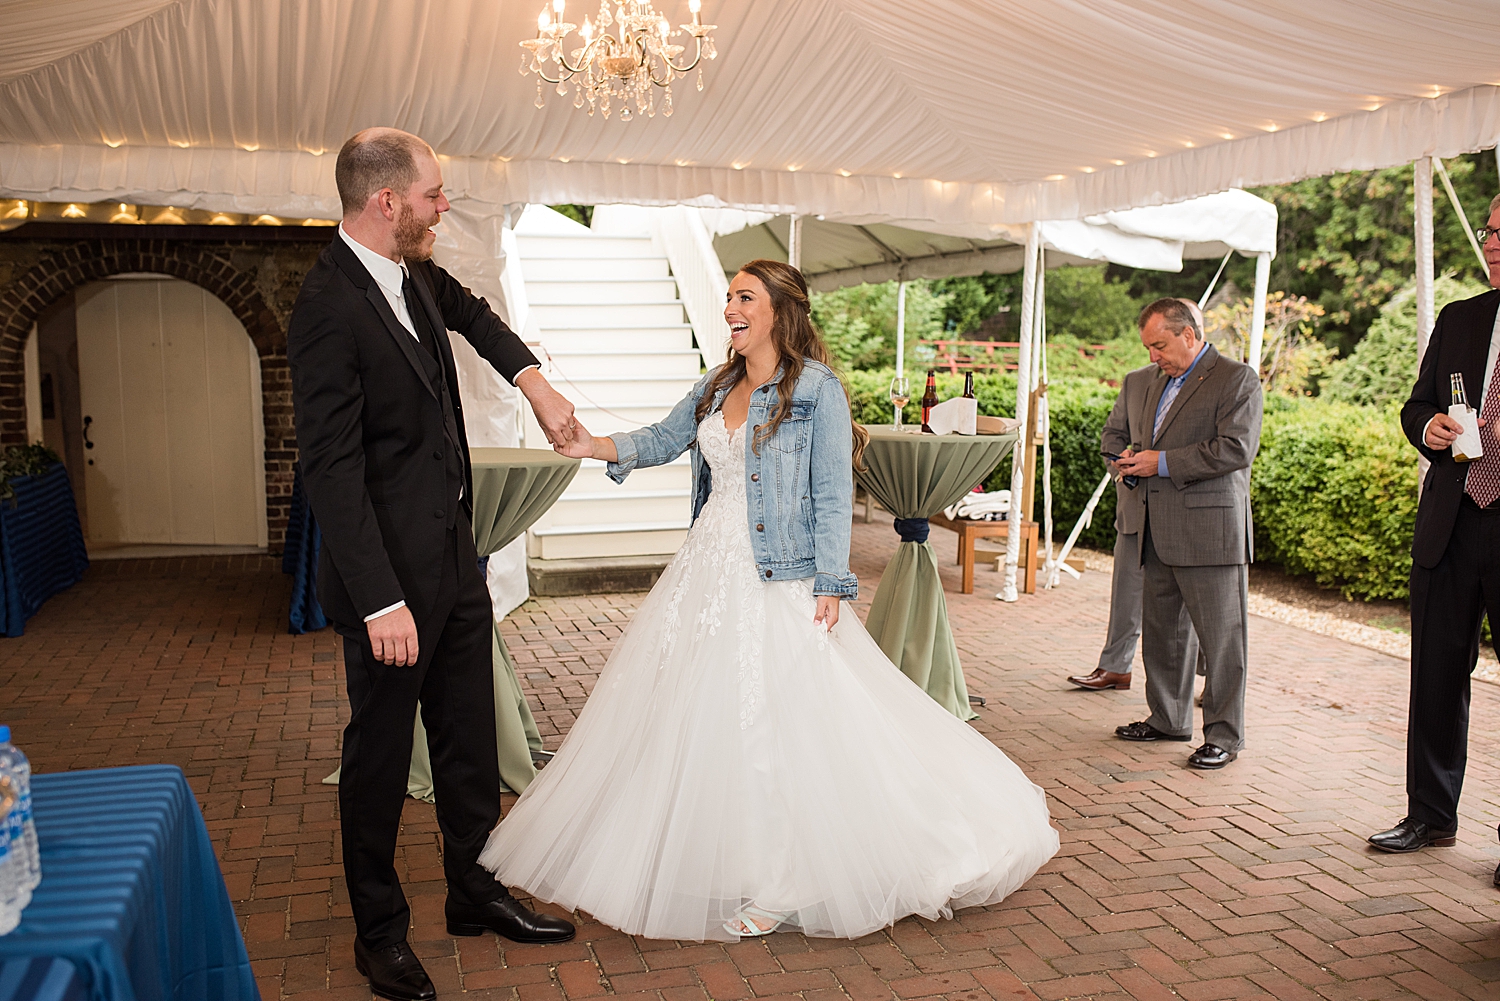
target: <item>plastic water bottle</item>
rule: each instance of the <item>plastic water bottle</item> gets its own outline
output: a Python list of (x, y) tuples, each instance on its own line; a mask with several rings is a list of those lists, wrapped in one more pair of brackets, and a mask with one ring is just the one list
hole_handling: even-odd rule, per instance
[(10, 743), (10, 728), (0, 724), (0, 775), (9, 775), (16, 787), (19, 803), (10, 816), (10, 843), (22, 876), (21, 887), (28, 903), (31, 893), (40, 882), (41, 875), (38, 845), (32, 813), (32, 802), (30, 786), (31, 770), (29, 761), (21, 750)]
[(10, 816), (19, 806), (19, 797), (9, 776), (0, 774), (0, 936), (8, 934), (18, 925), (23, 907), (21, 902), (20, 885), (21, 872), (16, 859), (16, 853), (12, 850)]

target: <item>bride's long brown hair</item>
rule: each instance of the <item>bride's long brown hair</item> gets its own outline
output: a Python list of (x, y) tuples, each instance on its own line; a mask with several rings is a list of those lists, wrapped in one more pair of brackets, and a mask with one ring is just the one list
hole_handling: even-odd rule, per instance
[[(804, 358), (811, 358), (837, 372), (833, 358), (810, 316), (810, 300), (806, 282), (800, 270), (777, 260), (759, 259), (743, 265), (739, 271), (757, 277), (770, 296), (773, 312), (771, 339), (777, 351), (782, 372), (778, 387), (778, 405), (770, 421), (755, 428), (751, 449), (759, 456), (759, 445), (772, 436), (791, 412), (794, 388), (804, 369)], [(695, 419), (699, 423), (706, 417), (718, 390), (734, 387), (746, 375), (746, 361), (730, 346), (726, 363), (709, 382), (696, 406)], [(852, 422), (853, 440), (852, 460), (856, 468), (863, 469), (862, 455), (870, 437), (865, 428)], [(843, 385), (847, 401), (848, 389)]]

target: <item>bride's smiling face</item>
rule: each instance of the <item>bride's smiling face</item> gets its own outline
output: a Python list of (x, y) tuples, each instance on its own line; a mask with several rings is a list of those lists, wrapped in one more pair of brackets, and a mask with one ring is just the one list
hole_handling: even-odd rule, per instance
[(768, 349), (774, 350), (772, 343), (772, 333), (774, 325), (774, 313), (771, 297), (759, 279), (745, 272), (738, 272), (730, 285), (724, 316), (729, 326), (731, 347), (741, 356), (752, 356)]

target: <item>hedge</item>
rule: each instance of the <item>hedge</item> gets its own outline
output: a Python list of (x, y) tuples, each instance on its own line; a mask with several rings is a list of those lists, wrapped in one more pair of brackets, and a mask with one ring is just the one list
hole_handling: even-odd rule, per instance
[[(1282, 564), (1289, 572), (1312, 575), (1322, 586), (1337, 587), (1349, 598), (1406, 598), (1411, 561), (1409, 556), (1417, 498), (1417, 457), (1400, 430), (1396, 411), (1313, 399), (1296, 401), (1268, 396), (1259, 453), (1252, 474), (1252, 506), (1256, 528), (1257, 559)], [(1118, 390), (1095, 381), (1066, 379), (1051, 386), (1055, 538), (1060, 546), (1105, 472), (1098, 439)], [(893, 416), (887, 393), (892, 372), (852, 372), (848, 378), (855, 417), (865, 423), (889, 423)], [(981, 414), (1014, 416), (1015, 377), (1008, 374), (976, 376), (976, 396)], [(1113, 546), (1114, 489), (1107, 489), (1080, 543), (1106, 550)], [(938, 393), (944, 399), (962, 393), (962, 377), (938, 375)], [(986, 490), (1007, 489), (1011, 480), (1008, 460), (988, 479)], [(1039, 483), (1033, 517), (1041, 516), (1041, 492)], [(905, 416), (914, 416), (917, 407), (910, 405)]]
[(1311, 574), (1323, 586), (1339, 588), (1348, 598), (1407, 598), (1418, 483), (1417, 454), (1400, 429), (1397, 407), (1383, 409), (1319, 400), (1266, 415), (1260, 451), (1252, 471), (1252, 507), (1256, 524), (1257, 557), (1281, 564), (1290, 572)]

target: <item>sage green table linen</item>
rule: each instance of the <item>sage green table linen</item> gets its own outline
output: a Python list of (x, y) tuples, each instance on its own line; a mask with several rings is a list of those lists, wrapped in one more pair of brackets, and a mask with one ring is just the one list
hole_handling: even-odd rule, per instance
[[(946, 602), (932, 545), (927, 541), (902, 541), (883, 574), (865, 626), (889, 658), (915, 683), (961, 720), (977, 718), (970, 707), (963, 674), (948, 619)], [(868, 426), (872, 438), (864, 454), (866, 470), (854, 472), (860, 485), (898, 519), (925, 519), (958, 501), (991, 473), (1015, 445), (1019, 434), (963, 436), (959, 435), (921, 435), (879, 426)]]
[[(577, 474), (579, 460), (560, 456), (550, 450), (519, 448), (473, 448), (470, 453), (474, 479), (473, 521), (476, 549), (480, 557), (492, 554), (522, 535), (556, 501)], [(492, 633), (492, 651), (497, 750), (503, 787), (517, 793), (523, 792), (536, 775), (530, 752), (543, 750), (540, 735), (497, 624)], [(419, 713), (414, 722), (413, 752), (408, 784), (408, 795), (432, 803), (435, 797), (425, 729)], [(336, 771), (323, 782), (336, 785), (340, 772)]]

